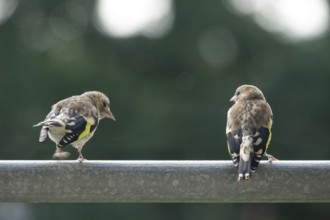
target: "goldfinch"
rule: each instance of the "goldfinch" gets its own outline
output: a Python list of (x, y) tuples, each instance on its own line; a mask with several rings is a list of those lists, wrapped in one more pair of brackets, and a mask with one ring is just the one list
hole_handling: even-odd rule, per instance
[(90, 91), (82, 94), (70, 97), (62, 100), (53, 105), (50, 112), (46, 117), (45, 120), (33, 126), (33, 127), (42, 126), (39, 137), (39, 141), (42, 142), (48, 137), (56, 144), (56, 150), (53, 156), (54, 159), (64, 159), (71, 155), (67, 152), (61, 151), (63, 147), (70, 144), (76, 148), (79, 154), (78, 159), (80, 162), (84, 160), (82, 153), (82, 149), (85, 143), (92, 137), (95, 132), (100, 120), (104, 118), (108, 118), (115, 121), (115, 117), (110, 110), (110, 102), (108, 97), (103, 93), (96, 91)]
[(251, 176), (251, 172), (254, 172), (263, 156), (267, 156), (270, 161), (277, 159), (266, 153), (269, 144), (272, 136), (271, 129), (273, 121), (273, 114), (271, 108), (260, 89), (252, 85), (242, 85), (236, 89), (235, 95), (229, 100), (234, 102), (234, 105), (228, 110), (227, 117), (227, 125), (226, 129), (227, 141), (229, 153), (235, 166), (238, 166), (238, 182), (242, 179), (249, 180)]

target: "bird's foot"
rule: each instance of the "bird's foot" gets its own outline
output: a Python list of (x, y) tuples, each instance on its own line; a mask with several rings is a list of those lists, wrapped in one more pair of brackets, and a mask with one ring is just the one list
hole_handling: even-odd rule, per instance
[(82, 162), (88, 160), (86, 159), (81, 155), (79, 155), (79, 157), (77, 159), (78, 162)]
[(265, 155), (268, 159), (268, 162), (271, 163), (274, 161), (278, 161), (278, 159), (273, 156), (269, 154), (265, 153)]
[(57, 149), (53, 155), (53, 159), (56, 159), (61, 160), (65, 159), (70, 156), (70, 153), (62, 150), (61, 149)]

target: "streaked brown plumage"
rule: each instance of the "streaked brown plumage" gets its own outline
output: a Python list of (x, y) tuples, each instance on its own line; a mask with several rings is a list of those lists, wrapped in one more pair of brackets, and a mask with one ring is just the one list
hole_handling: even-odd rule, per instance
[(238, 87), (234, 96), (229, 100), (235, 102), (233, 106), (228, 110), (227, 119), (227, 126), (226, 131), (228, 143), (228, 149), (233, 161), (234, 165), (238, 167), (238, 180), (243, 179), (250, 179), (251, 174), (257, 167), (263, 155), (269, 156), (270, 160), (274, 158), (270, 155), (266, 155), (266, 150), (269, 144), (271, 137), (271, 130), (273, 113), (262, 92), (256, 87), (252, 85), (243, 85)]
[(110, 101), (106, 95), (97, 91), (89, 91), (91, 92), (86, 92), (80, 95), (70, 97), (62, 100), (53, 105), (50, 112), (46, 117), (45, 120), (33, 126), (42, 126), (40, 133), (39, 141), (42, 142), (49, 136), (51, 140), (56, 143), (56, 150), (52, 158), (63, 159), (69, 156), (69, 153), (62, 151), (63, 147), (71, 143), (78, 151), (79, 155), (78, 160), (80, 161), (85, 160), (81, 152), (84, 145), (93, 135), (98, 125), (100, 120), (104, 118), (115, 119), (110, 110)]

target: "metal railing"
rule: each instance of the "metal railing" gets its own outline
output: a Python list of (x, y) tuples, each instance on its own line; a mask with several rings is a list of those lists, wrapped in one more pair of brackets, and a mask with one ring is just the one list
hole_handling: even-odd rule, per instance
[(0, 161), (0, 202), (207, 202), (211, 203), (220, 202), (330, 202), (330, 161), (276, 161), (271, 164), (267, 162), (262, 162), (250, 181), (243, 181), (237, 182), (237, 171), (230, 161), (91, 161), (87, 160), (81, 163), (77, 161)]

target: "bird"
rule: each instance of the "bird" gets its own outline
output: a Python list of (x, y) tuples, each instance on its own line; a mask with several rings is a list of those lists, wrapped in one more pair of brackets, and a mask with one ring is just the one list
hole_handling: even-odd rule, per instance
[(261, 90), (253, 85), (241, 85), (236, 90), (234, 96), (229, 100), (235, 103), (233, 105), (227, 112), (227, 120), (226, 131), (228, 150), (234, 166), (238, 168), (238, 181), (243, 180), (250, 180), (251, 176), (251, 172), (255, 172), (263, 156), (267, 156), (269, 161), (277, 160), (275, 157), (267, 153), (267, 151), (272, 135), (271, 129), (273, 122), (273, 115), (272, 110)]
[(32, 126), (36, 127), (42, 126), (39, 137), (39, 142), (43, 142), (48, 136), (56, 145), (56, 149), (52, 159), (65, 159), (70, 156), (70, 153), (62, 150), (62, 148), (70, 144), (77, 149), (79, 156), (77, 160), (81, 162), (85, 159), (82, 154), (82, 149), (86, 142), (90, 140), (98, 127), (100, 119), (107, 118), (116, 122), (116, 120), (110, 109), (110, 100), (104, 93), (97, 91), (89, 91), (79, 95), (75, 95), (59, 101), (52, 106), (50, 111), (44, 120)]

